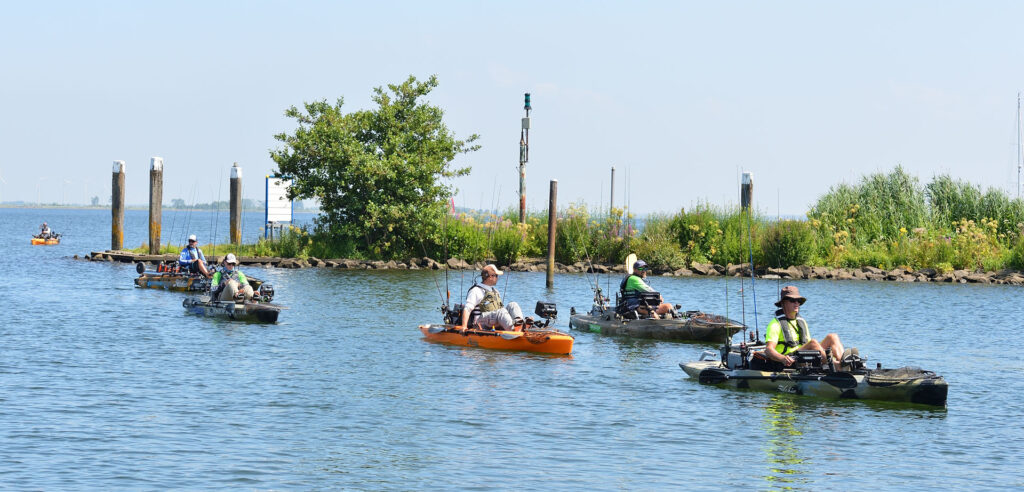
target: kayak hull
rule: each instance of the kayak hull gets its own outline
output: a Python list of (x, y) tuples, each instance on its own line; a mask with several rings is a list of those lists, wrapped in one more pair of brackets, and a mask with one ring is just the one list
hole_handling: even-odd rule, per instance
[[(134, 280), (136, 286), (142, 288), (160, 289), (181, 292), (202, 292), (210, 289), (211, 279), (198, 275), (193, 275), (181, 273), (167, 272), (156, 272), (146, 271)], [(250, 284), (256, 293), (264, 281), (252, 278), (248, 278)]]
[(901, 379), (888, 378), (884, 375), (893, 370), (881, 371), (832, 372), (822, 371), (802, 372), (792, 371), (772, 372), (748, 369), (729, 369), (716, 360), (706, 360), (679, 364), (689, 377), (696, 379), (702, 384), (821, 397), (835, 399), (858, 399), (914, 403), (944, 407), (947, 401), (948, 385), (942, 377), (926, 371), (919, 371), (920, 377)]
[(622, 319), (609, 310), (606, 314), (586, 313), (578, 313), (570, 316), (570, 327), (577, 330), (603, 334), (604, 335), (665, 340), (711, 342), (722, 342), (743, 329), (744, 325), (720, 316), (701, 313), (677, 319)]
[(31, 245), (56, 245), (60, 244), (60, 238), (55, 238), (45, 239), (33, 237), (31, 240)]
[(279, 317), (280, 307), (266, 304), (248, 302), (244, 303), (227, 301), (204, 301), (203, 299), (190, 297), (183, 300), (183, 306), (188, 313), (209, 317), (216, 317), (233, 320), (263, 323), (276, 323)]
[(564, 355), (571, 353), (574, 341), (573, 336), (560, 332), (551, 330), (535, 329), (522, 332), (495, 330), (468, 329), (463, 332), (456, 325), (431, 324), (418, 326), (426, 339), (433, 342), (462, 346), (483, 348), (487, 349), (523, 351)]

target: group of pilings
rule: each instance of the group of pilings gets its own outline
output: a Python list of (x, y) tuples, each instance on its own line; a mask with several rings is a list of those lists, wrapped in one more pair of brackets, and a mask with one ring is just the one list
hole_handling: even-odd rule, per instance
[[(162, 157), (152, 157), (150, 161), (149, 202), (149, 254), (158, 254), (161, 247), (161, 229), (164, 161)], [(111, 250), (123, 250), (125, 197), (125, 161), (114, 161), (112, 177), (112, 223)], [(229, 239), (232, 244), (241, 244), (242, 170), (236, 161), (231, 168), (230, 183), (230, 220)]]
[[(163, 179), (163, 158), (153, 156), (150, 163), (149, 223), (149, 254), (159, 254), (161, 237), (162, 197)], [(125, 161), (114, 161), (112, 180), (112, 225), (111, 250), (123, 250), (124, 227)], [(230, 183), (230, 222), (229, 239), (232, 244), (241, 244), (241, 236), (242, 170), (236, 161), (231, 168)], [(546, 287), (553, 288), (555, 267), (555, 249), (557, 229), (557, 179), (550, 180), (548, 231), (548, 245)], [(752, 173), (744, 173), (741, 185), (741, 208), (750, 209), (753, 191)], [(612, 166), (612, 180), (611, 197), (614, 204), (614, 178), (615, 170)]]

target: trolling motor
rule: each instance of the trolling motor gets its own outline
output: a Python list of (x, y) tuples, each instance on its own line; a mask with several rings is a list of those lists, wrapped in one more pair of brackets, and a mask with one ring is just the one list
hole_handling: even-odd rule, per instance
[(260, 302), (270, 302), (273, 298), (275, 293), (274, 289), (272, 285), (268, 283), (261, 284), (257, 293), (257, 296)]
[(542, 327), (546, 327), (550, 325), (552, 320), (557, 318), (557, 311), (556, 304), (542, 301), (538, 301), (535, 308), (535, 314), (545, 321), (542, 323), (538, 321), (534, 323), (534, 326)]

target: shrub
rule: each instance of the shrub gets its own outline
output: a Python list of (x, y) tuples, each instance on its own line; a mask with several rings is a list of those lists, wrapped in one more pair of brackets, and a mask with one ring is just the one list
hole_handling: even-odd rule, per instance
[(527, 248), (526, 239), (529, 224), (514, 224), (502, 221), (493, 231), (492, 244), (492, 250), (496, 259), (500, 265), (509, 265), (515, 263), (523, 254)]
[(761, 264), (782, 267), (807, 264), (814, 253), (814, 235), (809, 224), (803, 221), (787, 220), (768, 225), (760, 239), (762, 253)]

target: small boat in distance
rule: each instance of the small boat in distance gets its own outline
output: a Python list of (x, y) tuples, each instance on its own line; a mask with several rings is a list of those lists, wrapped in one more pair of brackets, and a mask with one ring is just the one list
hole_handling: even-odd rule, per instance
[(55, 234), (41, 235), (36, 235), (31, 238), (31, 245), (56, 245), (60, 244), (60, 234), (54, 233)]

